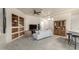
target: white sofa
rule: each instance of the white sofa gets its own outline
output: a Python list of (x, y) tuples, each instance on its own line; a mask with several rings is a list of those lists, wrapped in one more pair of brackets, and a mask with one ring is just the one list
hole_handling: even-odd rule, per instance
[(39, 30), (41, 31), (37, 31), (35, 32), (37, 33), (33, 34), (33, 38), (36, 38), (34, 39), (39, 40), (47, 37), (52, 36), (52, 31), (50, 30)]

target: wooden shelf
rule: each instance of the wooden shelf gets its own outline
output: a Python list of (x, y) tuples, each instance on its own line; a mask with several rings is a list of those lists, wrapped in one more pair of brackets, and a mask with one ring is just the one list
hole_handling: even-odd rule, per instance
[(12, 26), (12, 28), (18, 28), (18, 26)]
[(24, 26), (24, 18), (23, 17), (19, 17), (19, 24), (22, 26)]
[(20, 32), (20, 36), (23, 35), (24, 35), (24, 31), (22, 32)]
[(19, 31), (21, 32), (25, 32), (24, 29), (23, 31)]
[(22, 31), (11, 33), (14, 34), (22, 32), (26, 32), (24, 30)]
[(56, 35), (65, 36), (66, 32), (66, 28), (65, 24), (66, 26), (65, 22), (67, 21), (63, 20), (59, 20), (61, 21), (54, 21), (54, 34)]
[(14, 34), (19, 33), (17, 32), (13, 32), (15, 33), (11, 33)]
[(24, 18), (22, 17), (20, 17), (14, 14), (12, 14), (12, 39), (15, 39), (24, 35)]
[(24, 27), (18, 29), (21, 31), (24, 31)]
[(18, 32), (18, 28), (12, 28), (12, 33)]
[(14, 34), (12, 34), (12, 39), (14, 39), (18, 37), (18, 33)]
[(12, 15), (12, 26), (18, 26), (18, 16), (13, 14)]

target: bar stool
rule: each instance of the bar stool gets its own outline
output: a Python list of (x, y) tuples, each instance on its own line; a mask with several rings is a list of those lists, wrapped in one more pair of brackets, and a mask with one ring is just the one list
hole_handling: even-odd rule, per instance
[(72, 40), (72, 33), (67, 33), (68, 37), (68, 45)]
[(75, 44), (74, 49), (76, 49), (77, 45), (77, 38), (79, 38), (79, 36), (77, 35), (72, 35), (72, 36), (74, 40), (74, 46)]

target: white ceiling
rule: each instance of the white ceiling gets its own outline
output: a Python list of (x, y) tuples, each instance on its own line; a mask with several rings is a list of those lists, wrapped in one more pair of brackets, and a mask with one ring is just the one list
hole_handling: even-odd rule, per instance
[(59, 12), (59, 11), (68, 10), (70, 8), (18, 8), (19, 10), (26, 14), (30, 15), (34, 15), (33, 12), (33, 10), (40, 11), (41, 11), (41, 15), (44, 16), (42, 15), (47, 15)]
[(26, 14), (31, 14), (32, 15), (34, 10), (39, 11), (43, 10), (40, 8), (18, 8), (19, 10)]

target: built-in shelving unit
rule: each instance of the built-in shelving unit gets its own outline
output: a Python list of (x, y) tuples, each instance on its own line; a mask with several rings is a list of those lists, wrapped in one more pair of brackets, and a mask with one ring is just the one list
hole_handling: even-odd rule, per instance
[(58, 21), (54, 21), (54, 34), (56, 35), (65, 36), (66, 34), (66, 21), (64, 20), (60, 20)]
[(15, 39), (20, 37), (24, 35), (24, 18), (16, 15), (14, 14), (12, 14), (12, 39)]
[(23, 17), (19, 17), (19, 36), (25, 35), (24, 34), (24, 18)]

